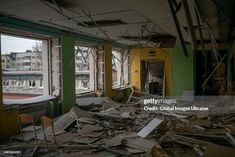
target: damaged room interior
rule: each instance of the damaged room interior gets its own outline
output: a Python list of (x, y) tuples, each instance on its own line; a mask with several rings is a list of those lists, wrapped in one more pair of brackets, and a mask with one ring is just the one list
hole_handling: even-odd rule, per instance
[(133, 157), (235, 157), (235, 0), (6, 0), (0, 0), (0, 50), (1, 56), (0, 73), (0, 157)]

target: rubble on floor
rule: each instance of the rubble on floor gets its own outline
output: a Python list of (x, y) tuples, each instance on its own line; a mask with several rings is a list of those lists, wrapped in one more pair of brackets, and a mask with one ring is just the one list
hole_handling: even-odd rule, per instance
[[(51, 128), (46, 129), (48, 143), (46, 146), (43, 136), (41, 127), (37, 127), (37, 134), (38, 140), (34, 140), (34, 134), (31, 127), (28, 127), (24, 135), (25, 139), (19, 142), (21, 135), (15, 136), (18, 141), (14, 140), (8, 145), (4, 145), (0, 146), (0, 156), (26, 156), (30, 157), (35, 156), (46, 156), (71, 157), (75, 156), (88, 157), (118, 157), (116, 156), (150, 157), (219, 157), (223, 156), (228, 157), (235, 157), (235, 113), (229, 112), (217, 112), (213, 113), (207, 112), (188, 113), (164, 112), (155, 112), (143, 113), (138, 105), (132, 104), (125, 105), (114, 102), (110, 99), (106, 98), (95, 98), (91, 99), (82, 97), (84, 104), (81, 108), (81, 101), (79, 107), (74, 107), (67, 113), (55, 119), (54, 121), (57, 144), (55, 144), (52, 135)], [(11, 150), (22, 150), (21, 155), (13, 154), (5, 154), (2, 152)]]

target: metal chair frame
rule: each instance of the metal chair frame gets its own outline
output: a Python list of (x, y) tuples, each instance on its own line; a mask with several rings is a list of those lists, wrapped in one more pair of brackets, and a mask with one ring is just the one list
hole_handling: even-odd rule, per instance
[(24, 135), (23, 131), (22, 126), (23, 122), (25, 124), (32, 124), (33, 126), (35, 139), (37, 142), (37, 137), (35, 125), (33, 117), (31, 114), (20, 114), (18, 117), (19, 122), (19, 126), (22, 138), (22, 141), (24, 141), (24, 136), (23, 133)]
[(44, 142), (45, 140), (46, 145), (48, 145), (46, 135), (45, 128), (47, 127), (51, 127), (52, 129), (53, 136), (55, 144), (57, 145), (57, 143), (55, 135), (54, 127), (54, 123), (52, 119), (46, 116), (42, 116), (44, 117), (41, 117), (41, 122), (44, 138)]

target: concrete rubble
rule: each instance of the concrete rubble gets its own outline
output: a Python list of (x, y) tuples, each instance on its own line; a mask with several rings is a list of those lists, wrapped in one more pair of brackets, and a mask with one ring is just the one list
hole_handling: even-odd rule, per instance
[[(45, 145), (42, 134), (41, 128), (37, 126), (37, 132), (38, 140), (34, 140), (33, 132), (31, 127), (27, 127), (25, 135), (25, 140), (21, 142), (20, 135), (14, 137), (9, 144), (0, 146), (0, 156), (8, 157), (19, 156), (31, 157), (36, 156), (46, 156), (71, 157), (75, 156), (84, 157), (115, 157), (119, 156), (150, 157), (219, 157), (223, 156), (228, 157), (235, 157), (235, 113), (231, 112), (216, 112), (212, 113), (206, 112), (189, 113), (185, 112), (180, 113), (156, 112), (143, 113), (137, 103), (125, 105), (114, 102), (110, 99), (103, 101), (100, 97), (98, 102), (96, 98), (81, 100), (87, 105), (73, 107), (68, 113), (54, 119), (55, 131), (57, 142), (55, 145), (52, 137), (51, 128), (46, 129), (49, 144)], [(3, 151), (8, 151), (10, 150), (21, 150), (21, 154), (3, 154)]]

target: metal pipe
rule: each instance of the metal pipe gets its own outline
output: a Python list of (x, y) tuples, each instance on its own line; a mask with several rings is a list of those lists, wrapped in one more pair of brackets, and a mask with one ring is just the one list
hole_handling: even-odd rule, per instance
[(212, 0), (214, 3), (216, 7), (219, 11), (220, 13), (224, 15), (224, 16), (229, 23), (232, 23), (231, 19), (229, 17), (218, 3), (218, 2), (215, 1), (217, 0)]
[(216, 71), (223, 61), (227, 55), (224, 55), (224, 56), (221, 60), (216, 66), (212, 72), (211, 73), (206, 80), (202, 85), (202, 87), (204, 87), (212, 76)]

